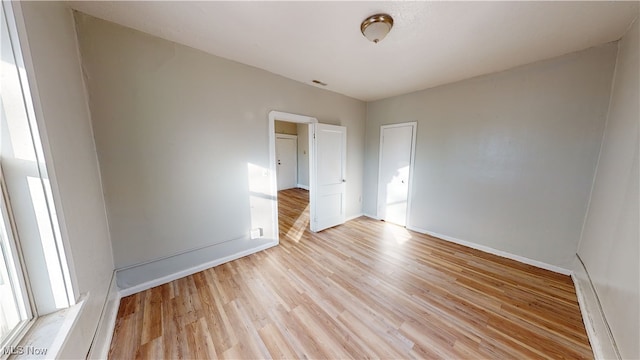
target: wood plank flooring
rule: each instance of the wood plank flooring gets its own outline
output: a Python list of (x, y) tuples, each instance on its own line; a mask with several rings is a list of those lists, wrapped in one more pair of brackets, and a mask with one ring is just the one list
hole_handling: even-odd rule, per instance
[(400, 227), (363, 217), (314, 235), (308, 231), (308, 193), (300, 188), (279, 192), (280, 245), (267, 250), (122, 299), (109, 355), (113, 359), (145, 358), (154, 359), (229, 358), (233, 359), (288, 358), (338, 359), (349, 358), (442, 358), (455, 359), (502, 358), (593, 358), (585, 331), (572, 282), (568, 277), (409, 231)]

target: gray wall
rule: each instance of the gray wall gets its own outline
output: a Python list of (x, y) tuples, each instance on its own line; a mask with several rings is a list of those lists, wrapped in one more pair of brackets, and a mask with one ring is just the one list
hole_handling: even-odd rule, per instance
[[(85, 357), (98, 321), (114, 266), (95, 151), (98, 147), (117, 264), (122, 267), (201, 246), (242, 237), (252, 225), (249, 205), (247, 165), (268, 168), (267, 113), (273, 109), (315, 116), (322, 122), (348, 126), (348, 177), (364, 180), (365, 211), (373, 214), (376, 208), (379, 125), (418, 120), (417, 160), (410, 225), (564, 267), (575, 252), (603, 132), (617, 46), (610, 45), (519, 68), (368, 104), (318, 89), (80, 14), (77, 18), (94, 120), (94, 143), (76, 49), (73, 19), (65, 4), (26, 2), (22, 5), (42, 113), (41, 130), (54, 178), (54, 190), (77, 291), (88, 296), (85, 307), (64, 349), (63, 357)], [(638, 21), (620, 44), (614, 88), (598, 168), (579, 252), (591, 275), (623, 357), (638, 358), (638, 104)], [(348, 216), (360, 214), (362, 189), (358, 181), (348, 183)], [(366, 137), (364, 127), (365, 109), (368, 113)]]
[[(319, 122), (346, 126), (348, 130), (347, 171), (349, 178), (362, 179), (365, 106), (363, 102), (293, 81), (261, 70), (224, 59), (79, 13), (76, 18), (83, 63), (88, 81), (93, 124), (112, 237), (115, 265), (119, 268), (164, 257), (187, 250), (230, 241), (237, 253), (257, 244), (248, 240), (250, 228), (263, 227), (266, 238), (275, 238), (272, 209), (268, 202), (257, 201), (250, 207), (251, 198), (268, 199), (276, 194), (268, 194), (271, 177), (263, 171), (269, 170), (268, 114), (272, 109), (316, 117)], [(347, 216), (361, 214), (361, 182), (353, 181), (347, 185)]]
[(379, 101), (368, 103), (365, 151), (364, 213), (376, 215), (379, 139), (380, 125), (413, 121), (418, 121), (415, 170), (409, 226), (489, 247), (570, 270), (576, 251), (585, 214), (605, 121), (616, 54), (616, 44), (603, 46), (502, 72)]
[(42, 111), (38, 120), (45, 151), (48, 155), (48, 166), (52, 179), (57, 210), (66, 244), (77, 292), (85, 297), (84, 307), (70, 335), (64, 345), (60, 358), (85, 358), (93, 338), (107, 293), (114, 268), (104, 203), (89, 113), (81, 71), (72, 12), (61, 2), (22, 2), (21, 6), (33, 65), (30, 81), (34, 81), (38, 95), (34, 101), (39, 104)]
[(640, 184), (639, 173), (640, 73), (639, 24), (638, 19), (619, 43), (618, 56), (610, 107), (589, 208), (578, 253), (583, 261), (593, 283), (607, 320), (623, 359), (640, 359), (639, 339), (640, 309), (640, 255), (639, 190)]

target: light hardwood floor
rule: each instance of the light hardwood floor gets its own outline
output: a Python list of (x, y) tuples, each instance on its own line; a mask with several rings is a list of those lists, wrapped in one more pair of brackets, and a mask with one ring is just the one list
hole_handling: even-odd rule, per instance
[(585, 331), (572, 282), (568, 277), (409, 231), (403, 228), (366, 218), (359, 218), (344, 225), (315, 234), (308, 232), (308, 193), (300, 188), (279, 192), (280, 224), (280, 245), (267, 250), (122, 299), (109, 358), (231, 358), (235, 359), (286, 358), (340, 359), (347, 358), (466, 358), (593, 358)]

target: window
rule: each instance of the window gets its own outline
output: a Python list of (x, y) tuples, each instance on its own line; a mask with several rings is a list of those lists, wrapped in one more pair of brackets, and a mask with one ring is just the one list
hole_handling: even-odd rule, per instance
[(27, 75), (23, 60), (18, 33), (13, 11), (13, 3), (3, 0), (1, 5), (0, 74), (0, 210), (0, 322), (0, 358), (7, 355), (7, 349), (15, 345), (35, 318), (70, 306), (76, 301), (55, 208), (46, 164)]
[(2, 213), (2, 217), (0, 220), (0, 257), (0, 343), (3, 349), (9, 344), (13, 343), (18, 336), (25, 325), (32, 317), (31, 307), (26, 305), (29, 305), (22, 269), (21, 262), (18, 256), (19, 252), (11, 229), (4, 195), (5, 189), (4, 183), (0, 170), (0, 185), (3, 194), (0, 198), (0, 209)]

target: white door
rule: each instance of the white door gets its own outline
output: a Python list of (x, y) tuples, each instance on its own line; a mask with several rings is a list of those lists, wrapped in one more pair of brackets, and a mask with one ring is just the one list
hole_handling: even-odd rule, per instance
[(407, 220), (409, 193), (409, 184), (413, 163), (416, 123), (405, 123), (401, 124), (381, 126), (378, 195), (378, 218), (406, 227)]
[(311, 179), (311, 195), (314, 200), (311, 216), (311, 230), (317, 232), (341, 224), (345, 223), (345, 213), (346, 199), (345, 195), (346, 185), (346, 127), (316, 123), (314, 127), (314, 137), (313, 142), (315, 159)]
[(296, 187), (297, 181), (297, 136), (293, 135), (276, 134), (276, 165), (277, 187), (277, 191)]

